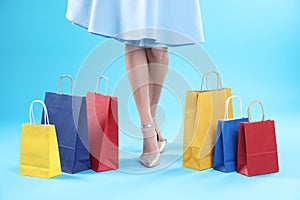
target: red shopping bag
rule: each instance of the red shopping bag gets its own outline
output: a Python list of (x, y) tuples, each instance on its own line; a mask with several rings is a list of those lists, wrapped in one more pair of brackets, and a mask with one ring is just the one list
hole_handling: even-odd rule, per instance
[[(238, 140), (237, 172), (238, 172), (247, 176), (253, 176), (263, 174), (271, 173), (279, 171), (276, 138), (274, 120), (264, 120), (264, 110), (263, 106), (261, 102), (257, 100), (251, 102), (248, 108), (248, 114), (249, 122), (244, 122), (240, 123), (240, 126)], [(258, 103), (261, 105), (263, 116), (261, 121), (256, 122), (252, 122), (251, 117), (250, 110), (253, 104)]]
[[(88, 92), (86, 100), (87, 104), (88, 130), (90, 150), (90, 155), (91, 169), (98, 172), (102, 171), (118, 169), (119, 165), (118, 158), (118, 101), (117, 97), (113, 97), (106, 95), (94, 92)], [(106, 79), (106, 93), (108, 93), (108, 80), (105, 76), (100, 76), (98, 80), (96, 91), (100, 88), (100, 81), (102, 78)]]

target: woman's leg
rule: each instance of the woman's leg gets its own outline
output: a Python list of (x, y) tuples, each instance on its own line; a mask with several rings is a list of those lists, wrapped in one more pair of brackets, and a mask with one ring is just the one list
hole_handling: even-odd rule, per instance
[[(148, 62), (146, 54), (146, 49), (142, 47), (138, 47), (133, 45), (126, 45), (126, 54), (125, 58), (126, 62), (126, 69), (131, 86), (140, 118), (142, 125), (153, 124), (150, 108), (149, 87), (149, 69)], [(143, 153), (145, 154), (153, 152), (158, 152), (158, 148), (157, 143), (155, 129), (152, 129), (153, 133), (149, 133), (150, 129), (148, 129), (146, 135), (143, 131), (144, 136), (144, 140)]]
[[(166, 48), (147, 48), (146, 50), (149, 66), (149, 78), (151, 85), (150, 83), (149, 92), (150, 100), (151, 116), (155, 117), (156, 116), (157, 108), (158, 103), (160, 98), (163, 86), (163, 83), (165, 79), (168, 69), (169, 60), (168, 55), (168, 49)], [(163, 141), (164, 139), (161, 133), (157, 123), (156, 124), (156, 129), (159, 137), (159, 141)]]

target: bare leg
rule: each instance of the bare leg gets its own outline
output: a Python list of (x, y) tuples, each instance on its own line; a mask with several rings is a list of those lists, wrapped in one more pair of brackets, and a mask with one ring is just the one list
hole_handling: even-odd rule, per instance
[[(163, 83), (165, 79), (168, 69), (169, 60), (168, 55), (168, 49), (166, 48), (147, 48), (146, 51), (148, 59), (149, 65), (149, 78), (151, 85), (150, 83), (149, 92), (150, 100), (151, 116), (155, 117), (156, 115), (157, 107), (161, 94), (163, 86)], [(164, 139), (156, 121), (154, 120), (156, 128), (156, 130), (158, 134), (159, 141), (163, 141)]]
[[(126, 45), (126, 68), (129, 80), (130, 80), (131, 86), (142, 125), (154, 124), (153, 123), (150, 110), (149, 85), (149, 67), (145, 48), (132, 45)], [(142, 129), (144, 136), (144, 140), (143, 153), (146, 154), (148, 153), (159, 152), (157, 144), (155, 129), (146, 128), (148, 129)]]

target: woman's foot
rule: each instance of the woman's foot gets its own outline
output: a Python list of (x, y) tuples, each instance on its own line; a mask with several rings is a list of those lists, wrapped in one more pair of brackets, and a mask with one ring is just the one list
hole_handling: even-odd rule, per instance
[(154, 117), (153, 116), (154, 127), (155, 125), (155, 130), (157, 134), (157, 140), (158, 148), (160, 152), (161, 153), (165, 151), (167, 144), (167, 140), (164, 138), (163, 137), (161, 133), (158, 125)]
[(157, 166), (160, 162), (160, 151), (158, 147), (157, 136), (157, 132), (156, 134), (155, 128), (153, 124), (142, 125), (142, 131), (144, 139), (143, 144), (143, 152), (141, 156), (140, 157), (140, 161), (144, 166), (149, 167), (153, 167)]

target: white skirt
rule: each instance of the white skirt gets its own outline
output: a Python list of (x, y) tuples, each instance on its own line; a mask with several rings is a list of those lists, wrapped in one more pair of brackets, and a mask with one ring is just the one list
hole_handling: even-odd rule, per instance
[(68, 6), (66, 14), (67, 19), (74, 23), (87, 29), (89, 32), (107, 37), (116, 39), (125, 43), (140, 46), (149, 46), (154, 47), (167, 46), (176, 46), (189, 45), (204, 42), (200, 6), (198, 0), (68, 0)]

